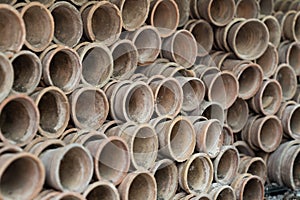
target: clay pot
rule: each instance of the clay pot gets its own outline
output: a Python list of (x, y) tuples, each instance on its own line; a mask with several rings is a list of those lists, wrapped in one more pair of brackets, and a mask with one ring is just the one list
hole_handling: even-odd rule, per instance
[(149, 13), (150, 1), (151, 0), (143, 0), (139, 1), (131, 0), (110, 0), (115, 4), (119, 6), (123, 23), (123, 28), (128, 31), (133, 31), (141, 27), (145, 22)]
[(198, 49), (197, 48), (197, 42), (191, 32), (190, 32), (186, 30), (178, 30), (172, 35), (164, 40), (162, 44), (162, 48), (161, 51), (162, 57), (169, 59), (171, 61), (173, 61), (186, 68), (190, 67), (195, 63)]
[(138, 62), (138, 52), (134, 44), (134, 43), (129, 40), (124, 39), (116, 42), (109, 48), (112, 53), (113, 60), (114, 64), (113, 73), (113, 77), (119, 77), (135, 70), (137, 66)]
[(238, 133), (239, 132), (243, 129), (247, 122), (249, 114), (248, 114), (249, 112), (248, 105), (246, 101), (240, 98), (238, 98), (232, 106), (228, 109), (227, 114), (227, 123), (231, 128), (234, 133)]
[(207, 54), (211, 51), (214, 41), (214, 34), (213, 30), (211, 26), (207, 21), (203, 20), (199, 19), (201, 20), (194, 21), (187, 26), (185, 28), (192, 33), (197, 43), (198, 53), (197, 55), (201, 57), (204, 56), (209, 55)]
[(108, 115), (109, 110), (109, 106), (107, 98), (104, 92), (100, 89), (95, 87), (89, 86), (83, 86), (76, 89), (69, 98), (70, 103), (71, 107), (71, 116), (76, 127), (83, 129), (87, 128), (88, 129), (92, 129), (96, 130), (104, 123)]
[(265, 15), (271, 15), (273, 13), (274, 9), (274, 1), (272, 0), (258, 0), (259, 4), (260, 12), (260, 14)]
[(82, 67), (79, 56), (76, 51), (66, 46), (61, 46), (53, 45), (46, 49), (40, 57), (42, 63), (43, 71), (43, 80), (46, 85), (55, 86), (63, 90), (67, 95), (73, 91), (78, 87), (81, 77)]
[(24, 21), (23, 21), (21, 16), (16, 9), (9, 5), (3, 4), (1, 4), (0, 9), (1, 28), (0, 39), (2, 41), (0, 47), (0, 51), (3, 52), (9, 51), (10, 52), (16, 52), (20, 51), (25, 41), (26, 34)]
[[(37, 55), (29, 51), (25, 50), (24, 50), (14, 54), (14, 55), (11, 59), (11, 63), (13, 68), (14, 78), (12, 89), (13, 94), (14, 93), (20, 93), (29, 94), (33, 92), (39, 83), (42, 73), (42, 65), (40, 60), (37, 56)], [(6, 76), (10, 76), (8, 71)], [(4, 65), (0, 65), (4, 67), (6, 66)]]
[(43, 163), (45, 167), (46, 171), (46, 183), (53, 188), (62, 191), (83, 192), (88, 185), (91, 180), (93, 173), (93, 162), (92, 158), (87, 149), (85, 149), (82, 145), (76, 144), (71, 144), (64, 147), (54, 149), (50, 149), (42, 153), (39, 157)]
[(117, 136), (112, 136), (110, 137), (96, 140), (87, 142), (85, 145), (89, 150), (94, 159), (94, 167), (96, 178), (99, 180), (106, 180), (111, 182), (115, 185), (118, 185), (124, 178), (127, 174), (130, 164), (130, 157), (129, 150), (127, 145), (123, 139)]
[(67, 126), (69, 121), (70, 109), (70, 105), (69, 105), (67, 96), (63, 92), (63, 91), (56, 87), (52, 86), (40, 90), (33, 93), (31, 97), (34, 99), (35, 103), (38, 108), (40, 113), (39, 132), (41, 135), (50, 138), (58, 138), (63, 133)]
[(175, 78), (177, 79), (182, 88), (183, 94), (183, 100), (182, 109), (185, 111), (191, 111), (198, 108), (203, 100), (205, 95), (205, 86), (203, 82), (199, 79), (194, 77), (188, 77), (190, 78), (184, 77), (179, 77)]
[(279, 59), (280, 63), (286, 63), (290, 65), (295, 71), (297, 76), (300, 75), (300, 61), (299, 57), (300, 53), (300, 43), (296, 42), (292, 42), (286, 41), (281, 43), (278, 49)]
[(70, 47), (74, 47), (79, 41), (80, 40), (83, 33), (83, 25), (80, 13), (75, 6), (74, 7), (71, 3), (65, 2), (56, 2), (56, 3), (52, 5), (49, 9), (53, 17), (55, 26), (54, 29), (54, 36), (53, 40), (55, 43), (65, 45)]
[[(275, 16), (268, 15), (266, 16), (264, 16), (261, 20), (267, 27), (269, 31), (269, 42), (271, 42), (276, 48), (280, 44), (281, 34), (281, 28), (279, 23)], [(262, 0), (260, 2), (260, 4), (264, 4), (264, 2), (271, 2), (272, 5), (273, 3), (273, 1), (269, 0), (264, 1)], [(266, 5), (266, 9), (268, 9), (271, 7), (267, 7)], [(262, 13), (262, 10), (261, 11)]]
[(111, 109), (110, 112), (113, 119), (123, 121), (134, 121), (140, 123), (145, 123), (150, 120), (153, 113), (154, 107), (154, 101), (153, 94), (150, 87), (145, 83), (141, 81), (137, 81), (133, 83), (130, 81), (122, 81), (113, 86), (112, 85), (111, 94), (107, 96), (109, 100)]
[(282, 29), (282, 34), (283, 38), (289, 40), (293, 41), (300, 42), (300, 32), (298, 29), (298, 28), (300, 24), (300, 13), (296, 11), (290, 10), (292, 11), (288, 11), (284, 16), (281, 23)]
[(82, 64), (82, 71), (81, 82), (84, 84), (95, 86), (100, 88), (104, 86), (109, 80), (113, 72), (113, 59), (112, 55), (110, 51), (104, 44), (98, 43), (86, 43), (88, 44), (83, 44), (79, 46), (77, 46), (78, 48), (76, 49), (80, 56), (80, 60)]
[(19, 9), (21, 9), (20, 14), (24, 21), (26, 32), (26, 37), (25, 44), (27, 48), (35, 52), (40, 52), (44, 50), (51, 42), (53, 38), (54, 34), (54, 20), (50, 12), (45, 5), (42, 4), (38, 2), (31, 2)]
[(249, 19), (252, 18), (257, 18), (260, 13), (260, 11), (259, 2), (256, 0), (236, 0), (236, 8), (235, 13), (236, 17), (241, 18)]
[(271, 79), (265, 79), (261, 87), (254, 97), (251, 100), (250, 98), (249, 107), (252, 109), (257, 113), (261, 113), (265, 115), (270, 115), (275, 114), (278, 110), (280, 106), (282, 99), (282, 90), (280, 85), (277, 80)]
[(264, 186), (261, 178), (260, 177), (249, 174), (242, 174), (237, 176), (231, 185), (235, 192), (237, 200), (246, 200), (259, 199), (263, 199), (264, 197)]
[(179, 22), (178, 26), (181, 27), (183, 26), (188, 22), (190, 13), (190, 0), (175, 0), (176, 3), (178, 7), (179, 13)]
[(231, 183), (238, 172), (240, 160), (239, 157), (239, 153), (237, 149), (233, 146), (222, 146), (220, 152), (213, 162), (214, 168), (214, 180), (219, 183), (223, 185), (227, 185)]
[(258, 157), (253, 157), (245, 156), (240, 159), (240, 163), (238, 171), (240, 174), (247, 173), (260, 177), (262, 180), (264, 184), (267, 178), (267, 167), (265, 162), (262, 158)]
[(174, 196), (177, 189), (178, 183), (178, 172), (177, 168), (175, 164), (172, 160), (166, 159), (162, 159), (164, 160), (157, 161), (150, 171), (153, 174), (156, 181), (157, 189), (157, 199), (170, 199)]
[(266, 50), (256, 61), (256, 62), (261, 68), (263, 72), (265, 77), (271, 77), (275, 72), (278, 65), (279, 60), (278, 53), (276, 47), (272, 44), (270, 42)]
[(300, 139), (300, 130), (298, 124), (299, 124), (298, 122), (300, 115), (300, 105), (296, 104), (294, 105), (289, 105), (283, 110), (281, 119), (282, 125), (284, 131), (284, 135), (289, 138), (298, 139)]
[(238, 82), (236, 78), (232, 73), (227, 71), (223, 71), (216, 74), (208, 75), (207, 74), (204, 78), (203, 76), (203, 81), (205, 84), (207, 91), (206, 90), (206, 95), (209, 101), (212, 101), (220, 103), (224, 109), (226, 109), (230, 107), (235, 101), (238, 95), (239, 87)]
[(148, 20), (151, 26), (156, 27), (159, 32), (161, 37), (164, 38), (169, 36), (173, 34), (176, 30), (178, 26), (179, 22), (179, 12), (177, 4), (174, 0), (153, 0), (155, 1), (151, 1), (150, 8), (150, 10)]
[(215, 183), (213, 183), (209, 193), (210, 197), (211, 195), (213, 200), (223, 199), (227, 200), (236, 199), (235, 191), (234, 190), (231, 186), (227, 185), (223, 185), (225, 186)]
[(118, 188), (119, 192), (120, 195), (122, 200), (137, 199), (152, 200), (156, 199), (157, 193), (157, 187), (156, 182), (154, 176), (150, 173), (146, 171), (136, 171), (127, 175), (123, 181)]
[(45, 171), (44, 167), (39, 159), (31, 154), (25, 152), (13, 153), (8, 153), (1, 154), (0, 159), (1, 168), (0, 172), (1, 182), (0, 186), (1, 190), (0, 195), (1, 199), (31, 199), (35, 197), (42, 189), (45, 178)]
[(197, 193), (206, 192), (208, 191), (213, 180), (213, 165), (210, 159), (206, 154), (202, 153), (197, 153), (193, 155), (187, 160), (187, 161), (179, 165), (179, 184), (182, 189), (188, 193), (197, 194)]
[(249, 99), (255, 95), (257, 93), (261, 86), (263, 81), (263, 72), (260, 66), (254, 63), (248, 61), (244, 61), (231, 59), (227, 59), (223, 61), (223, 67), (221, 67), (221, 70), (226, 71), (224, 70), (229, 70), (233, 72), (237, 79), (239, 87), (239, 92), (238, 96), (243, 99)]
[(95, 182), (89, 185), (85, 191), (83, 192), (83, 196), (88, 200), (96, 200), (101, 198), (104, 199), (116, 200), (120, 200), (119, 194), (118, 191), (113, 184), (107, 181), (97, 181), (99, 182)]
[(119, 37), (121, 33), (122, 27), (122, 20), (120, 11), (116, 5), (107, 1), (99, 2), (89, 2), (83, 6), (82, 6), (80, 10), (83, 23), (83, 29), (84, 33), (88, 40), (100, 42), (106, 45), (110, 45), (114, 43)]
[(214, 158), (219, 154), (221, 146), (222, 146), (222, 128), (221, 124), (218, 120), (214, 119), (211, 119), (206, 121), (194, 122), (194, 127), (196, 134), (196, 147), (197, 151), (202, 152), (203, 152), (209, 155), (209, 157)]
[(233, 18), (235, 13), (235, 4), (234, 0), (216, 1), (218, 0), (206, 0), (199, 2), (198, 0), (197, 4), (198, 12), (200, 16), (216, 26), (224, 26), (230, 22)]
[(230, 47), (237, 57), (241, 59), (248, 60), (253, 60), (258, 58), (264, 53), (268, 46), (269, 36), (268, 29), (264, 23), (257, 19), (250, 19), (241, 21), (234, 24), (230, 29), (228, 33), (228, 43)]
[(297, 77), (295, 72), (293, 68), (287, 64), (282, 64), (278, 66), (276, 71), (274, 75), (274, 79), (276, 79), (279, 83), (282, 89), (282, 94), (283, 100), (287, 100), (291, 99), (295, 96), (297, 89)]
[(149, 85), (153, 92), (154, 96), (155, 108), (155, 113), (157, 116), (168, 115), (175, 117), (179, 112), (181, 109), (183, 102), (183, 91), (179, 81), (173, 78), (165, 78), (165, 79), (154, 81), (152, 81)]
[(0, 103), (0, 139), (5, 143), (11, 143), (19, 146), (23, 146), (27, 144), (32, 140), (36, 133), (38, 129), (38, 125), (40, 120), (40, 115), (36, 105), (34, 103), (27, 95), (20, 94), (14, 95), (8, 97)]
[[(17, 77), (14, 77), (14, 72), (15, 74), (13, 67), (11, 63), (4, 54), (0, 53), (0, 84), (1, 82), (0, 91), (0, 102), (2, 102), (8, 95), (13, 86), (14, 80)], [(1, 14), (1, 10), (0, 12)]]
[(159, 153), (163, 156), (168, 158), (173, 159), (178, 162), (183, 162), (189, 158), (192, 154), (194, 150), (196, 143), (196, 136), (194, 128), (190, 121), (184, 117), (177, 117), (170, 121), (163, 122), (157, 125), (157, 130), (160, 130), (157, 134), (159, 142)]
[(257, 148), (265, 152), (271, 152), (275, 150), (280, 144), (282, 137), (283, 133), (282, 132), (282, 126), (280, 121), (276, 116), (270, 115), (266, 115), (268, 116), (256, 118), (253, 124), (251, 128), (250, 126), (248, 138), (245, 138), (247, 142), (253, 145)]
[(152, 26), (144, 26), (140, 28), (133, 32), (128, 32), (125, 36), (125, 38), (131, 40), (134, 44), (135, 45), (138, 52), (138, 60), (139, 64), (143, 65), (147, 65), (147, 64), (152, 62), (155, 61), (159, 54), (161, 48), (161, 44), (162, 42), (159, 33), (158, 29)]

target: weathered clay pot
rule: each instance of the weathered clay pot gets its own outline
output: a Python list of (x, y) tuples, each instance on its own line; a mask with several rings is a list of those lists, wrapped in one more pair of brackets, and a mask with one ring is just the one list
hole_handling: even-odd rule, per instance
[(209, 155), (209, 157), (214, 158), (219, 154), (221, 146), (222, 146), (222, 128), (221, 124), (218, 120), (214, 119), (211, 119), (206, 121), (194, 122), (194, 127), (196, 134), (196, 148), (199, 152), (203, 152)]
[(269, 39), (269, 35), (267, 27), (264, 23), (257, 19), (250, 19), (241, 21), (234, 24), (230, 29), (228, 33), (228, 43), (230, 47), (237, 57), (241, 58), (239, 59), (252, 60), (256, 59), (264, 53), (267, 48)]
[(108, 115), (109, 109), (108, 101), (106, 96), (104, 92), (100, 89), (95, 87), (89, 86), (83, 86), (76, 89), (69, 98), (70, 103), (71, 107), (71, 116), (76, 127), (83, 129), (85, 128), (89, 129), (93, 129), (95, 130), (99, 128), (105, 121)]
[(10, 143), (15, 144), (19, 146), (23, 146), (29, 143), (33, 138), (37, 132), (40, 119), (40, 115), (36, 105), (34, 103), (27, 95), (20, 94), (14, 95), (8, 97), (0, 103), (0, 139), (5, 143)]
[(277, 80), (271, 79), (265, 79), (261, 87), (254, 97), (250, 99), (249, 106), (252, 109), (257, 113), (261, 113), (265, 115), (270, 115), (275, 114), (278, 110), (280, 106), (282, 99), (282, 90), (280, 85)]
[(171, 35), (175, 32), (179, 22), (179, 12), (177, 4), (174, 0), (152, 0), (150, 4), (150, 10), (148, 20), (151, 26), (156, 27), (159, 32), (161, 37), (165, 38)]
[(183, 94), (183, 100), (182, 109), (185, 111), (191, 111), (197, 109), (200, 105), (204, 98), (205, 94), (205, 86), (203, 82), (199, 79), (194, 77), (176, 77), (176, 78), (179, 82), (182, 88)]
[(0, 39), (2, 41), (0, 47), (0, 51), (3, 52), (9, 51), (10, 52), (19, 52), (22, 47), (25, 41), (26, 33), (24, 21), (23, 21), (21, 16), (16, 9), (9, 5), (5, 4), (1, 4), (0, 9), (0, 14), (1, 24), (3, 24), (1, 28)]
[(160, 52), (161, 46), (162, 41), (161, 40), (158, 29), (152, 26), (144, 26), (140, 28), (133, 32), (128, 32), (125, 36), (125, 37), (133, 42), (138, 52), (138, 61), (141, 65), (145, 65), (154, 61), (155, 61), (158, 56)]
[(276, 79), (279, 83), (282, 89), (282, 94), (283, 100), (287, 100), (291, 99), (295, 96), (297, 89), (297, 77), (295, 72), (293, 68), (287, 64), (282, 64), (278, 66), (276, 71), (274, 75), (274, 79)]
[(243, 129), (246, 124), (248, 119), (249, 113), (248, 105), (246, 101), (240, 98), (237, 98), (237, 99), (233, 105), (228, 109), (227, 114), (226, 120), (228, 125), (229, 125), (234, 133), (238, 133), (239, 132)]
[(45, 178), (45, 170), (43, 165), (41, 161), (35, 156), (29, 153), (24, 152), (14, 153), (8, 152), (0, 155), (0, 163), (1, 167), (0, 172), (1, 181), (0, 188), (1, 189), (0, 196), (1, 199), (33, 199), (42, 189)]
[(260, 177), (249, 174), (242, 174), (237, 176), (236, 177), (234, 181), (233, 181), (231, 185), (235, 192), (237, 200), (248, 200), (259, 199), (263, 199), (264, 195), (264, 186), (261, 178)]
[(166, 159), (162, 159), (164, 160), (157, 161), (150, 171), (154, 176), (156, 181), (157, 187), (157, 199), (169, 199), (174, 196), (178, 186), (178, 172), (177, 168), (175, 164), (172, 160)]
[(245, 156), (240, 159), (240, 163), (238, 171), (240, 174), (247, 173), (260, 177), (262, 180), (264, 184), (267, 178), (267, 167), (265, 162), (262, 158), (258, 157), (255, 157)]
[(119, 37), (121, 33), (122, 27), (122, 20), (120, 11), (116, 5), (107, 1), (97, 2), (98, 1), (93, 1), (83, 5), (80, 10), (83, 23), (83, 29), (84, 33), (88, 40), (100, 42), (106, 45), (110, 45), (114, 43)]
[(127, 145), (123, 139), (117, 136), (112, 136), (110, 137), (96, 140), (88, 142), (84, 145), (87, 147), (94, 159), (94, 167), (96, 178), (99, 180), (106, 180), (111, 182), (117, 186), (124, 178), (127, 174), (130, 164), (130, 155), (129, 150)]
[(133, 31), (141, 27), (145, 22), (149, 13), (150, 1), (151, 0), (142, 0), (138, 1), (134, 0), (112, 0), (110, 1), (119, 6), (123, 23), (123, 28), (128, 31)]
[(234, 141), (234, 134), (231, 128), (226, 124), (224, 124), (222, 131), (222, 136), (223, 146), (229, 145), (233, 145)]
[(100, 198), (102, 199), (119, 200), (120, 200), (119, 194), (118, 191), (113, 184), (107, 181), (99, 181), (91, 184), (87, 187), (83, 193), (83, 195), (86, 199), (87, 200), (96, 200)]
[(123, 200), (137, 199), (152, 200), (156, 199), (157, 195), (157, 187), (156, 182), (154, 176), (150, 173), (146, 171), (136, 171), (127, 175), (123, 181), (118, 188), (121, 198)]
[(220, 152), (213, 162), (214, 168), (214, 180), (219, 183), (223, 185), (226, 185), (231, 183), (238, 172), (240, 160), (239, 157), (239, 153), (237, 149), (233, 146), (222, 146)]
[(172, 35), (164, 40), (162, 44), (162, 50), (161, 48), (162, 57), (166, 58), (177, 63), (182, 66), (187, 68), (191, 66), (195, 63), (197, 55), (197, 43), (194, 36), (193, 37), (192, 33), (186, 30), (178, 30)]
[(87, 149), (81, 145), (77, 144), (71, 144), (64, 147), (62, 147), (48, 150), (42, 153), (39, 157), (43, 163), (45, 167), (46, 171), (46, 183), (53, 188), (62, 191), (66, 191), (83, 192), (88, 185), (92, 178), (93, 172), (93, 163), (92, 158)]
[(259, 2), (256, 0), (235, 0), (236, 2), (236, 8), (235, 13), (236, 17), (241, 18), (249, 19), (252, 18), (257, 18), (260, 13), (260, 11)]
[(179, 184), (182, 189), (187, 192), (195, 194), (208, 191), (213, 180), (213, 165), (210, 159), (207, 155), (208, 154), (201, 153), (197, 153), (193, 155), (187, 160), (187, 161), (179, 165)]
[(168, 115), (175, 117), (179, 112), (181, 109), (183, 102), (183, 91), (181, 86), (180, 85), (179, 81), (174, 78), (167, 78), (160, 80), (156, 81), (152, 81), (149, 85), (153, 92), (154, 98), (155, 113), (157, 116)]
[(39, 128), (38, 129), (40, 134), (46, 137), (51, 138), (58, 138), (63, 133), (67, 126), (69, 121), (70, 111), (70, 107), (67, 96), (63, 92), (63, 91), (56, 87), (52, 86), (40, 90), (33, 93), (31, 97), (34, 99), (35, 103), (39, 110), (40, 116)]
[(224, 109), (226, 109), (230, 107), (235, 101), (238, 95), (239, 87), (238, 82), (236, 78), (231, 72), (227, 71), (225, 71), (215, 74), (207, 75), (203, 77), (203, 81), (205, 84), (207, 91), (206, 90), (206, 95), (209, 101), (212, 101), (220, 103)]
[(136, 69), (138, 62), (138, 52), (134, 44), (134, 43), (129, 40), (123, 39), (125, 40), (122, 40), (118, 41), (111, 46), (110, 49), (111, 50), (114, 64), (113, 71), (113, 77), (118, 77), (134, 71)]
[(109, 80), (113, 72), (113, 59), (112, 55), (110, 51), (104, 44), (98, 43), (87, 43), (87, 44), (80, 46), (77, 50), (80, 56), (80, 60), (82, 64), (82, 71), (81, 82), (84, 84), (92, 85), (98, 87), (103, 87)]
[(170, 121), (163, 122), (157, 125), (157, 130), (161, 130), (157, 134), (159, 142), (159, 153), (164, 156), (179, 162), (182, 162), (188, 159), (193, 152), (196, 144), (196, 136), (194, 128), (190, 121), (186, 118), (180, 116)]
[(284, 135), (289, 138), (298, 139), (300, 139), (300, 131), (299, 127), (298, 122), (300, 115), (300, 105), (298, 104), (294, 104), (296, 105), (288, 105), (284, 110), (282, 113), (281, 119), (282, 125), (284, 131)]
[(280, 63), (286, 63), (290, 65), (295, 71), (297, 76), (300, 75), (300, 42), (295, 42), (283, 41), (278, 48), (279, 59)]
[(203, 20), (199, 19), (201, 20), (193, 21), (185, 28), (193, 34), (195, 39), (197, 43), (198, 50), (198, 54), (197, 55), (201, 57), (201, 56), (205, 56), (211, 51), (214, 41), (214, 34), (213, 30), (211, 26), (207, 21)]
[[(29, 51), (25, 50), (24, 50), (14, 54), (14, 55), (11, 59), (11, 63), (13, 68), (14, 78), (12, 89), (13, 94), (14, 93), (22, 93), (29, 94), (33, 92), (39, 83), (42, 73), (42, 65), (40, 60), (37, 56), (37, 55)], [(10, 71), (6, 71), (7, 74), (5, 78), (9, 78), (10, 77), (9, 72)], [(0, 65), (5, 68), (5, 63), (4, 65)]]
[[(279, 23), (275, 16), (268, 15), (266, 16), (265, 16), (261, 19), (262, 21), (267, 27), (269, 31), (269, 42), (271, 42), (275, 47), (279, 47), (278, 46), (280, 42), (281, 36), (281, 28)], [(260, 0), (260, 4), (264, 4), (264, 2), (273, 2), (270, 0)], [(267, 9), (270, 7), (266, 7)]]
[(53, 40), (55, 43), (65, 45), (71, 47), (75, 46), (79, 41), (80, 40), (83, 33), (83, 25), (80, 13), (75, 6), (74, 7), (71, 3), (65, 2), (56, 2), (56, 3), (52, 5), (49, 9), (53, 17), (54, 21), (54, 35)]
[(200, 16), (216, 26), (224, 26), (230, 22), (233, 18), (235, 13), (235, 4), (234, 0), (227, 0), (223, 1), (213, 0), (203, 0), (202, 2), (198, 1), (197, 4), (198, 12)]
[(217, 183), (213, 183), (209, 192), (209, 195), (213, 197), (211, 198), (214, 200), (225, 199), (227, 200), (236, 199), (235, 191), (234, 190), (231, 186), (227, 185), (221, 185)]
[(63, 90), (67, 94), (68, 94), (75, 90), (78, 86), (80, 81), (82, 70), (82, 65), (80, 61), (80, 58), (77, 52), (70, 47), (57, 45), (53, 45), (46, 49), (43, 53), (40, 58), (42, 63), (43, 73), (43, 80), (46, 85), (55, 86)]
[(26, 37), (25, 44), (27, 48), (36, 52), (39, 52), (44, 50), (51, 42), (53, 38), (54, 34), (54, 21), (52, 16), (50, 12), (45, 5), (42, 4), (38, 2), (31, 2), (19, 9), (21, 9), (20, 13), (24, 21), (26, 32)]
[(279, 60), (278, 53), (276, 47), (272, 44), (270, 42), (265, 52), (255, 61), (261, 68), (263, 72), (265, 77), (271, 77), (275, 72), (278, 65)]
[(300, 42), (300, 32), (298, 29), (298, 28), (300, 24), (300, 13), (296, 11), (293, 10), (286, 12), (283, 18), (281, 23), (282, 33), (283, 38), (289, 40), (293, 41)]
[[(14, 80), (14, 79), (18, 79), (13, 74), (18, 72), (15, 72), (11, 63), (4, 54), (0, 53), (0, 84), (1, 82), (0, 91), (0, 102), (2, 102), (8, 95), (13, 86)], [(1, 10), (0, 12), (1, 14)]]

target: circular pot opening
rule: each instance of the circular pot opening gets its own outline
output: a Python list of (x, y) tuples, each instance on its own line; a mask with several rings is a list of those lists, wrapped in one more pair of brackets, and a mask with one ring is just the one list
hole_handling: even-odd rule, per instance
[(122, 19), (124, 24), (124, 28), (128, 30), (134, 30), (142, 25), (145, 21), (147, 17), (150, 5), (148, 0), (138, 0), (140, 1), (132, 0), (124, 0), (123, 5), (121, 8)]
[(263, 76), (258, 66), (253, 66), (249, 65), (246, 69), (242, 71), (238, 79), (239, 87), (239, 92), (240, 96), (242, 96), (248, 94), (254, 94), (258, 91), (262, 81)]
[[(267, 27), (269, 31), (269, 41), (276, 46), (278, 46), (280, 42), (281, 36), (281, 30), (280, 25), (276, 18), (274, 17), (269, 17), (271, 18), (267, 18), (264, 22)], [(264, 1), (265, 0), (261, 0), (260, 3), (261, 5), (263, 1), (264, 3), (265, 2), (270, 0), (268, 0)]]
[(300, 136), (300, 122), (299, 124), (300, 116), (300, 107), (298, 107), (293, 111), (292, 116), (290, 120), (290, 125), (292, 133), (298, 136)]
[(277, 67), (278, 63), (278, 55), (275, 47), (269, 45), (266, 50), (261, 57), (259, 57), (256, 61), (256, 63), (260, 66), (263, 71), (265, 76), (269, 77), (273, 75)]
[(284, 67), (282, 67), (278, 70), (276, 75), (276, 79), (279, 83), (281, 87), (284, 100), (285, 99), (289, 99), (293, 98), (296, 92), (297, 88), (297, 77), (293, 69), (288, 66)]
[(209, 23), (205, 22), (206, 21), (202, 21), (200, 22), (196, 22), (195, 26), (192, 28), (191, 32), (195, 38), (198, 48), (198, 56), (203, 56), (208, 54), (211, 50), (213, 45), (214, 39), (214, 35), (213, 30)]
[(176, 191), (177, 185), (175, 180), (177, 180), (177, 170), (173, 164), (166, 164), (168, 165), (164, 166), (156, 171), (154, 175), (156, 181), (157, 187), (157, 195), (158, 199), (161, 198), (166, 198), (170, 197), (170, 194), (168, 193), (173, 193)]
[[(270, 119), (266, 120), (264, 124), (262, 125), (260, 133), (260, 138), (259, 138), (263, 149), (269, 150), (274, 150), (279, 144), (282, 134), (282, 130), (280, 122), (274, 118), (268, 118)], [(267, 152), (269, 152), (268, 150)]]
[(220, 142), (221, 138), (222, 128), (219, 122), (215, 120), (209, 124), (206, 134), (205, 144), (206, 146), (206, 150), (209, 155), (214, 157), (215, 156), (219, 153), (221, 144)]
[[(106, 185), (98, 185), (98, 186), (94, 188), (86, 195), (86, 199), (89, 200), (96, 200), (101, 198), (103, 200), (114, 200), (119, 199), (119, 198), (115, 192), (110, 186)], [(74, 199), (77, 200), (77, 199), (78, 198)], [(68, 200), (70, 200), (69, 198)], [(71, 200), (73, 200), (72, 198)]]
[(232, 178), (233, 179), (237, 172), (238, 160), (238, 156), (237, 152), (232, 149), (229, 149), (225, 151), (220, 159), (219, 163), (217, 167), (217, 179), (220, 181), (226, 181), (231, 182)]
[(241, 18), (249, 19), (252, 18), (257, 18), (259, 13), (259, 6), (257, 1), (255, 0), (240, 0), (236, 6), (236, 17)]
[(235, 5), (234, 1), (230, 0), (213, 0), (209, 9), (210, 9), (210, 13), (212, 22), (216, 25), (221, 26), (223, 26), (227, 24), (233, 19), (235, 11)]
[(145, 173), (140, 173), (142, 174), (139, 174), (135, 177), (130, 186), (128, 194), (128, 199), (140, 199), (151, 200), (154, 198), (156, 198), (155, 193), (155, 183), (152, 178), (152, 177)]
[(261, 101), (262, 105), (262, 109), (264, 113), (273, 113), (277, 112), (281, 102), (281, 89), (279, 84), (278, 86), (275, 82), (272, 82), (268, 83), (263, 92)]
[(290, 50), (288, 57), (288, 64), (290, 64), (294, 69), (297, 75), (300, 74), (300, 45), (297, 44), (299, 43), (295, 43), (291, 45)]
[(273, 0), (260, 0), (259, 3), (260, 9), (260, 13), (264, 15), (271, 15), (273, 11), (274, 5)]
[(246, 124), (248, 119), (249, 113), (248, 107), (247, 103), (243, 100), (241, 99), (237, 99), (233, 105), (228, 109), (227, 114), (227, 124), (231, 127), (234, 132), (238, 132), (242, 130)]
[(263, 193), (264, 195), (263, 186), (260, 180), (256, 178), (251, 178), (253, 179), (248, 180), (243, 189), (242, 195), (242, 199), (245, 200), (262, 199), (263, 199)]
[(197, 108), (201, 103), (204, 98), (205, 92), (205, 87), (202, 82), (198, 79), (199, 80), (195, 79), (194, 80), (190, 80), (185, 83), (182, 87), (183, 93), (183, 103), (182, 107), (186, 109), (184, 110), (193, 110)]
[(255, 175), (264, 179), (265, 178), (267, 173), (267, 169), (265, 163), (261, 160), (254, 160), (256, 161), (252, 162), (247, 171), (247, 173), (249, 173)]

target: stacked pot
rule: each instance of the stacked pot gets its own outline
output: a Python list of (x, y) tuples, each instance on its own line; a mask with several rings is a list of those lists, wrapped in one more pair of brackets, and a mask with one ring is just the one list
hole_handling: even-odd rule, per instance
[(61, 1), (49, 0), (24, 2), (0, 0), (0, 199), (34, 199), (38, 200), (55, 199), (111, 199), (115, 200), (192, 199), (264, 199), (264, 185), (274, 183), (296, 190), (300, 189), (300, 124), (300, 89), (298, 85), (300, 73), (300, 1), (264, 0), (125, 0), (95, 1), (79, 0)]

